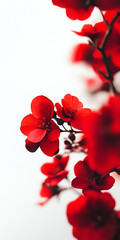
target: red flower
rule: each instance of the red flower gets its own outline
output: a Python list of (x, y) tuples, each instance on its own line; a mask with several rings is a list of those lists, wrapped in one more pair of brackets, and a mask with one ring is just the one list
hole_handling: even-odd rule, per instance
[(118, 230), (117, 214), (118, 213), (114, 211), (115, 202), (114, 200), (109, 193), (101, 193), (90, 190), (86, 192), (85, 196), (81, 196), (75, 200), (69, 203), (67, 207), (67, 215), (69, 223), (73, 226), (73, 236), (79, 240), (104, 240), (102, 239), (109, 240), (113, 240)]
[(57, 184), (67, 176), (68, 172), (65, 168), (68, 162), (69, 158), (69, 156), (67, 156), (57, 155), (53, 157), (53, 162), (51, 163), (47, 163), (43, 164), (41, 168), (41, 172), (46, 175), (47, 175), (47, 177), (45, 181), (47, 183), (51, 186), (57, 185)]
[(27, 136), (26, 144), (26, 148), (30, 151), (32, 152), (36, 150), (38, 148), (38, 144), (43, 152), (48, 156), (52, 156), (58, 151), (59, 147), (59, 141), (58, 139), (60, 134), (60, 130), (59, 128), (53, 120), (50, 120), (53, 118), (54, 110), (54, 106), (51, 100), (47, 98), (44, 96), (38, 96), (32, 100), (31, 107), (32, 114), (30, 114), (24, 117), (21, 123), (21, 127), (20, 129), (23, 134)]
[(62, 106), (58, 103), (55, 104), (55, 105), (57, 109), (57, 115), (63, 120), (67, 122), (70, 122), (71, 126), (78, 129), (82, 129), (82, 125), (85, 118), (89, 115), (91, 109), (83, 108), (83, 104), (81, 103), (77, 97), (73, 96), (69, 95), (71, 94), (66, 94), (62, 100)]
[(96, 172), (89, 167), (88, 161), (88, 157), (87, 157), (83, 160), (85, 161), (80, 161), (75, 165), (74, 170), (76, 176), (77, 177), (72, 180), (72, 186), (76, 188), (83, 189), (83, 190), (90, 189), (101, 191), (102, 190), (106, 190), (110, 189), (113, 185), (115, 181), (113, 177), (108, 174), (104, 176), (101, 175)]
[(50, 200), (53, 196), (58, 195), (60, 195), (58, 194), (62, 191), (61, 190), (58, 186), (52, 186), (54, 187), (49, 186), (46, 182), (43, 182), (43, 183), (40, 190), (40, 196), (45, 199), (44, 200), (43, 202), (40, 202), (37, 204), (42, 206), (43, 205)]
[[(76, 46), (74, 50), (72, 60), (74, 63), (83, 61), (91, 65), (93, 69), (96, 73), (97, 74), (99, 74), (99, 77), (103, 80), (105, 80), (103, 76), (102, 75), (98, 73), (98, 70), (102, 72), (103, 74), (107, 76), (107, 74), (104, 62), (102, 56), (98, 50), (94, 48), (90, 45), (85, 43), (81, 43)], [(107, 59), (109, 66), (109, 68), (112, 74), (115, 74), (120, 68), (113, 63), (112, 61), (112, 57), (108, 57)]]
[(64, 8), (66, 9), (66, 13), (69, 18), (73, 20), (77, 19), (80, 20), (84, 20), (90, 17), (91, 14), (94, 8), (94, 6), (96, 6), (102, 10), (113, 10), (118, 8), (118, 12), (119, 11), (120, 5), (120, 1), (118, 0), (105, 0), (107, 1), (101, 0), (96, 0), (92, 1), (84, 0), (52, 0), (53, 4), (62, 8)]
[(66, 170), (62, 170), (64, 171), (61, 171), (57, 173), (55, 174), (57, 175), (52, 175), (47, 177), (45, 180), (46, 183), (50, 185), (48, 186), (54, 186), (61, 182), (61, 181), (67, 177), (68, 173), (68, 171)]
[(53, 158), (53, 162), (51, 163), (46, 163), (42, 165), (41, 170), (42, 173), (48, 176), (52, 176), (55, 175), (60, 172), (64, 170), (68, 162), (69, 158), (68, 154), (67, 156), (63, 156), (59, 154), (57, 156), (56, 154)]
[(90, 167), (100, 174), (106, 174), (115, 168), (120, 167), (120, 97), (114, 96), (116, 97), (110, 97), (106, 105), (102, 106), (99, 110), (95, 112), (91, 112), (91, 114), (88, 119), (84, 122), (85, 126), (87, 140), (88, 150), (88, 160)]
[(91, 6), (89, 5), (87, 0), (52, 0), (53, 4), (62, 8), (65, 8), (66, 9), (66, 13), (69, 18), (73, 20), (77, 19), (81, 20), (85, 20), (85, 19), (89, 18), (93, 10), (93, 6)]
[(93, 27), (91, 24), (85, 24), (82, 28), (80, 32), (73, 31), (77, 34), (77, 35), (87, 37), (91, 39), (94, 43), (94, 44), (98, 44), (100, 45), (102, 41), (104, 36), (107, 29), (107, 24), (106, 26), (105, 22), (100, 22), (96, 23)]
[[(112, 73), (116, 73), (114, 72), (120, 70), (120, 63), (119, 59), (120, 51), (120, 30), (120, 18), (118, 18), (114, 24), (112, 30), (112, 31), (108, 39), (107, 38), (107, 43), (105, 47), (105, 53), (108, 58), (110, 57), (112, 61), (112, 64), (111, 63), (111, 62), (108, 64), (113, 65), (112, 68)], [(89, 24), (83, 26), (82, 30), (79, 32), (74, 32), (81, 36), (85, 36), (90, 38), (94, 43), (97, 47), (97, 45), (101, 46), (107, 30), (107, 26), (104, 21), (97, 23), (93, 26)], [(116, 11), (115, 10), (111, 12), (111, 11), (106, 12), (105, 17), (108, 21), (109, 22), (111, 22), (112, 19), (115, 14)], [(98, 58), (99, 55), (96, 50), (93, 49), (93, 53), (94, 61), (96, 57)], [(93, 60), (91, 60), (91, 64), (96, 71), (96, 67), (94, 65)], [(116, 65), (116, 69), (114, 69), (115, 67)], [(81, 51), (81, 50), (82, 49), (78, 50)], [(83, 44), (82, 47), (83, 49)], [(97, 60), (98, 62), (98, 59), (96, 59)], [(110, 67), (111, 70), (111, 66)], [(96, 54), (97, 52), (97, 55)], [(80, 59), (80, 56), (79, 57)], [(101, 57), (102, 59), (102, 56)], [(100, 57), (99, 58), (100, 60)], [(104, 74), (104, 71), (103, 72)]]

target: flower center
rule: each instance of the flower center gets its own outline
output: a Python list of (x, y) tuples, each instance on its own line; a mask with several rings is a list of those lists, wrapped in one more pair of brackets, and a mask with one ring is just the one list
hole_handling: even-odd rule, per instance
[(72, 119), (77, 111), (78, 110), (72, 109), (71, 107), (68, 109), (66, 109), (65, 114), (66, 116)]
[(101, 214), (97, 214), (99, 215), (94, 216), (93, 223), (94, 221), (94, 227), (97, 228), (98, 228), (104, 225), (105, 221), (102, 215)]
[(50, 121), (48, 122), (45, 121), (45, 118), (41, 119), (40, 119), (36, 122), (37, 128), (42, 129), (47, 129), (47, 131), (50, 131), (51, 129), (51, 122)]

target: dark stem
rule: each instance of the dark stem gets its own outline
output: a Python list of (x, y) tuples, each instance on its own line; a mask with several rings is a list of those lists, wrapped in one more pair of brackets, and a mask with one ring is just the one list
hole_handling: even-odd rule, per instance
[(77, 133), (75, 134), (79, 133), (83, 133), (83, 131), (79, 131), (71, 130), (66, 130), (68, 129), (64, 130), (60, 129), (60, 132), (64, 132), (73, 133)]
[(104, 21), (108, 27), (109, 24), (105, 17), (104, 16), (103, 12), (100, 10), (100, 12)]
[[(103, 50), (104, 50), (105, 46), (110, 35), (112, 31), (113, 26), (115, 22), (120, 15), (120, 12), (118, 12), (115, 17), (114, 17), (109, 25), (108, 26), (107, 24), (108, 28), (107, 30), (104, 38), (100, 48)], [(105, 20), (104, 19), (104, 21), (105, 21)]]
[(114, 84), (113, 83), (113, 77), (110, 70), (107, 59), (105, 52), (105, 47), (107, 43), (107, 41), (112, 32), (113, 26), (115, 22), (120, 15), (120, 12), (118, 12), (109, 25), (106, 19), (105, 19), (103, 14), (102, 13), (101, 11), (101, 13), (105, 22), (106, 23), (108, 28), (107, 29), (105, 36), (102, 43), (100, 47), (98, 45), (97, 48), (101, 54), (104, 62), (107, 73), (107, 75), (106, 77), (103, 72), (102, 74), (98, 69), (98, 72), (104, 76), (108, 81), (109, 78), (111, 85), (112, 89), (115, 94), (119, 94), (115, 88)]
[[(103, 49), (98, 47), (97, 48), (101, 54), (104, 62), (107, 73), (107, 76), (106, 76), (102, 73), (100, 72), (107, 80), (110, 80), (111, 85), (112, 89), (115, 94), (118, 94), (118, 92), (117, 92), (113, 83), (113, 77), (110, 71), (108, 63), (107, 58)], [(99, 72), (99, 70), (97, 71)]]

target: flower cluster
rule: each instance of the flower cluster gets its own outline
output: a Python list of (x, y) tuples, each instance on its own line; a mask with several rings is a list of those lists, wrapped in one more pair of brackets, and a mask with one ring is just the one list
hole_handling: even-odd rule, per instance
[[(40, 196), (45, 199), (41, 201), (37, 205), (43, 205), (55, 196), (57, 196), (67, 189), (71, 189), (79, 195), (78, 198), (68, 204), (66, 213), (69, 222), (72, 226), (74, 237), (79, 240), (120, 240), (120, 211), (115, 210), (115, 201), (111, 195), (107, 191), (113, 187), (116, 179), (116, 174), (120, 175), (120, 94), (115, 86), (114, 79), (115, 74), (120, 71), (120, 4), (119, 0), (64, 0), (52, 0), (53, 4), (59, 7), (66, 9), (66, 13), (69, 18), (73, 20), (77, 19), (82, 20), (88, 19), (96, 8), (100, 10), (103, 20), (98, 22), (96, 21), (94, 25), (90, 24), (84, 24), (80, 32), (74, 32), (79, 36), (87, 38), (87, 42), (78, 44), (74, 49), (71, 62), (78, 63), (84, 62), (94, 70), (96, 77), (101, 83), (93, 93), (103, 90), (107, 90), (109, 95), (107, 100), (99, 109), (95, 111), (88, 108), (83, 108), (83, 104), (77, 97), (70, 94), (66, 94), (60, 103), (54, 103), (45, 96), (38, 96), (33, 99), (31, 105), (31, 113), (23, 118), (20, 129), (22, 133), (26, 136), (25, 144), (27, 151), (34, 152), (40, 147), (43, 153), (48, 156), (52, 157), (52, 161), (43, 164), (40, 169), (41, 173), (45, 175), (45, 179), (41, 185)], [(80, 157), (78, 162), (74, 165), (74, 177), (70, 179), (69, 171), (70, 153), (79, 153)], [(59, 152), (59, 137), (63, 133), (67, 134), (64, 140), (64, 151), (61, 155)], [(61, 185), (64, 180), (69, 185), (65, 188)], [(95, 81), (88, 76), (88, 82), (92, 84)], [(84, 154), (84, 159), (82, 159), (81, 154)]]
[[(23, 134), (27, 136), (26, 143), (26, 147), (28, 151), (33, 152), (34, 152), (40, 147), (41, 149), (46, 155), (51, 156), (55, 155), (59, 150), (59, 141), (60, 133), (65, 131), (64, 130), (64, 123), (67, 123), (70, 127), (71, 125), (71, 130), (67, 130), (71, 132), (73, 132), (72, 127), (83, 130), (82, 129), (83, 123), (85, 119), (89, 114), (90, 113), (90, 109), (83, 108), (83, 104), (80, 102), (78, 98), (69, 94), (66, 94), (64, 98), (63, 100), (62, 98), (62, 106), (58, 103), (55, 104), (57, 111), (54, 110), (54, 105), (52, 101), (46, 97), (44, 96), (38, 96), (33, 99), (31, 105), (31, 110), (32, 114), (30, 114), (24, 117), (21, 123), (21, 125), (20, 129)], [(59, 129), (61, 128), (58, 126), (62, 126), (63, 129)]]

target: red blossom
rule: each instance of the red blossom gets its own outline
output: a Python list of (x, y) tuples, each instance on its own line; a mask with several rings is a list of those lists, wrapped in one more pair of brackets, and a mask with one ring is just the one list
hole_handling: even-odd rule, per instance
[(88, 4), (88, 0), (52, 0), (53, 4), (62, 8), (65, 8), (66, 10), (66, 14), (70, 19), (74, 20), (78, 19), (79, 20), (84, 20), (90, 17), (91, 14), (93, 10), (93, 6), (90, 6), (89, 2)]
[(106, 26), (105, 22), (101, 21), (103, 22), (99, 22), (94, 25), (94, 26), (90, 24), (85, 24), (82, 28), (80, 32), (73, 31), (77, 34), (77, 35), (90, 38), (92, 42), (97, 45), (98, 44), (100, 45), (102, 42), (104, 36), (107, 29), (107, 24)]
[[(120, 51), (120, 18), (118, 18), (115, 22), (113, 26), (112, 31), (108, 39), (107, 38), (107, 43), (105, 47), (105, 53), (108, 59), (110, 56), (109, 63), (111, 71), (113, 74), (117, 71), (120, 70), (120, 63), (119, 59)], [(89, 24), (83, 26), (82, 30), (80, 32), (76, 32), (78, 35), (83, 36), (89, 37), (94, 43), (97, 48), (97, 46), (101, 47), (102, 44), (108, 27), (104, 21), (97, 23), (93, 26)], [(105, 18), (109, 21), (107, 22), (111, 22), (116, 11), (112, 11), (112, 13), (108, 11), (107, 13), (106, 11)], [(98, 61), (99, 60), (94, 58), (99, 58), (100, 60), (100, 57), (96, 50), (94, 48), (93, 52), (93, 56), (94, 60)], [(94, 67), (93, 59), (91, 59), (91, 64), (94, 69), (95, 71), (96, 69), (95, 65)], [(84, 47), (83, 46), (82, 44), (79, 51), (84, 51), (80, 49)], [(103, 72), (104, 73), (105, 73), (104, 69)], [(79, 57), (76, 58), (80, 58), (80, 55)], [(100, 67), (99, 70), (101, 70)], [(95, 54), (97, 53), (97, 55)], [(85, 58), (84, 60), (86, 60)], [(111, 62), (110, 60), (111, 58)], [(87, 49), (86, 50), (87, 52)], [(102, 59), (102, 56), (101, 57)], [(103, 63), (104, 65), (104, 62)]]
[(65, 0), (52, 0), (52, 3), (55, 5), (66, 9), (66, 14), (70, 19), (74, 20), (78, 19), (79, 20), (84, 20), (89, 18), (90, 17), (95, 6), (99, 8), (101, 10), (112, 10), (116, 9), (117, 13), (119, 11), (120, 5), (120, 1), (118, 0), (99, 0)]
[(31, 107), (32, 114), (30, 114), (24, 117), (21, 123), (21, 125), (20, 129), (23, 134), (27, 136), (26, 144), (26, 148), (30, 151), (33, 152), (38, 149), (38, 145), (39, 145), (41, 149), (46, 155), (51, 156), (52, 156), (58, 151), (59, 147), (59, 141), (58, 139), (60, 135), (60, 130), (56, 123), (52, 120), (54, 112), (54, 106), (51, 100), (44, 96), (38, 96), (32, 100)]
[(99, 191), (103, 190), (107, 190), (111, 188), (113, 185), (115, 181), (113, 177), (108, 174), (104, 176), (103, 174), (103, 176), (99, 174), (90, 168), (88, 162), (88, 157), (87, 157), (82, 161), (80, 161), (75, 165), (74, 170), (76, 176), (77, 177), (72, 180), (72, 186), (76, 188), (83, 189), (85, 191), (87, 189), (91, 189)]
[[(107, 76), (107, 73), (106, 68), (104, 63), (103, 58), (99, 51), (91, 46), (91, 45), (84, 43), (80, 43), (82, 44), (78, 44), (74, 49), (73, 56), (72, 55), (72, 60), (75, 64), (77, 62), (81, 62), (83, 61), (88, 64), (90, 64), (94, 71), (98, 74), (102, 81), (105, 81), (105, 79), (102, 75), (98, 73), (98, 70), (103, 73), (103, 74)], [(115, 74), (120, 68), (113, 63), (112, 61), (112, 57), (108, 57), (107, 59), (110, 71), (111, 71), (111, 74)]]
[(40, 190), (40, 195), (43, 199), (44, 197), (44, 201), (38, 203), (38, 205), (41, 205), (42, 206), (50, 200), (53, 196), (58, 195), (59, 195), (59, 194), (61, 191), (59, 187), (57, 186), (53, 186), (53, 187), (48, 185), (46, 182), (43, 182)]
[(66, 94), (62, 100), (62, 106), (58, 103), (55, 104), (55, 105), (57, 109), (57, 115), (63, 120), (70, 123), (71, 126), (77, 129), (82, 129), (83, 122), (85, 118), (89, 115), (91, 109), (83, 108), (83, 104), (80, 102), (78, 98), (69, 94)]
[(114, 200), (109, 193), (101, 193), (90, 190), (86, 192), (85, 196), (82, 196), (82, 195), (75, 200), (69, 203), (67, 207), (67, 215), (69, 223), (73, 226), (73, 236), (79, 240), (103, 240), (101, 239), (109, 240), (113, 240), (118, 230), (117, 212), (114, 211), (115, 202)]
[(54, 186), (61, 182), (62, 180), (66, 178), (69, 172), (66, 170), (62, 170), (64, 171), (61, 171), (57, 173), (55, 174), (57, 175), (49, 176), (45, 179), (45, 181), (46, 183), (50, 185), (48, 186)]
[(84, 121), (87, 140), (88, 150), (88, 160), (90, 167), (100, 174), (106, 174), (113, 170), (114, 169), (120, 167), (120, 97), (116, 96), (109, 98), (107, 104), (103, 106), (97, 111), (95, 112), (91, 112), (91, 114), (85, 123)]
[(53, 162), (51, 163), (47, 163), (43, 164), (41, 168), (41, 172), (47, 176), (46, 180), (44, 181), (51, 186), (57, 185), (60, 181), (61, 181), (67, 176), (68, 172), (65, 168), (68, 162), (69, 158), (69, 156), (67, 156), (57, 155), (53, 157)]
[(57, 156), (56, 154), (53, 158), (53, 162), (51, 163), (46, 163), (42, 165), (41, 170), (42, 173), (48, 176), (52, 176), (55, 175), (61, 171), (63, 171), (65, 168), (68, 162), (69, 158), (68, 154), (67, 156), (63, 156), (59, 154)]

